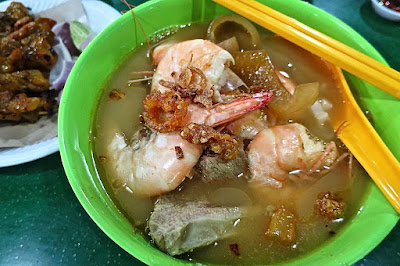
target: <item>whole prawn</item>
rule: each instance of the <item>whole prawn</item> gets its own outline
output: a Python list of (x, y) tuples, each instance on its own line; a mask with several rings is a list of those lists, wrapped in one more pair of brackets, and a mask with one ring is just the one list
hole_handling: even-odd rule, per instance
[(303, 179), (320, 169), (327, 169), (334, 164), (338, 155), (338, 151), (334, 142), (326, 143), (322, 140), (313, 136), (303, 125), (296, 123), (291, 124), (274, 126), (260, 131), (251, 142), (248, 153), (249, 161), (249, 166), (251, 173), (251, 183), (256, 186), (265, 185), (280, 188), (290, 177), (296, 177)]

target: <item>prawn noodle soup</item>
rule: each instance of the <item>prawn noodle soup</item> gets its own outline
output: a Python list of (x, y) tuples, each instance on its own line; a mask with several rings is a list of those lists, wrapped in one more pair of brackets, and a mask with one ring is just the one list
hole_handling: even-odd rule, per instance
[(181, 26), (164, 31), (152, 38), (153, 55), (145, 46), (138, 48), (117, 70), (108, 84), (98, 109), (93, 138), (96, 164), (105, 187), (115, 203), (134, 227), (134, 234), (141, 234), (161, 250), (175, 257), (201, 263), (230, 264), (260, 264), (285, 262), (310, 252), (336, 236), (358, 211), (368, 179), (361, 167), (338, 139), (330, 123), (330, 115), (342, 101), (336, 89), (338, 85), (332, 75), (333, 68), (325, 61), (287, 41), (262, 29), (256, 29), (250, 22), (236, 15), (223, 15), (209, 24), (202, 23)]

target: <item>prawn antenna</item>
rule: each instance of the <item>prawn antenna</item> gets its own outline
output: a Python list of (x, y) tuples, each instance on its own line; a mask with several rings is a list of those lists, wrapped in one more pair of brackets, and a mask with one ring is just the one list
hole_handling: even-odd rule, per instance
[(133, 15), (139, 26), (146, 40), (149, 51), (152, 58), (153, 62), (155, 62), (155, 59), (151, 48), (150, 43), (146, 34), (138, 18), (132, 8), (135, 7), (134, 5), (130, 4), (125, 0), (121, 0), (121, 2), (125, 4), (129, 9)]
[(339, 135), (347, 124), (349, 122), (347, 121), (343, 121), (336, 130), (336, 135)]
[(332, 140), (327, 146), (323, 154), (317, 162), (312, 168), (309, 172), (308, 174), (312, 174), (313, 173), (319, 168), (323, 161), (329, 154), (335, 144)]

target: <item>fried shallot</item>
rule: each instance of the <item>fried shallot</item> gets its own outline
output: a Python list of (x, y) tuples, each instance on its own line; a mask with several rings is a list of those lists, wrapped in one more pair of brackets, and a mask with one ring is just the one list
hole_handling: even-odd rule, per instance
[(315, 207), (320, 216), (328, 220), (333, 220), (339, 218), (343, 216), (345, 207), (345, 203), (334, 193), (330, 192), (325, 192), (327, 193), (321, 193), (318, 197), (317, 202)]
[(231, 160), (235, 159), (239, 151), (238, 142), (229, 135), (221, 133), (217, 131), (213, 128), (209, 126), (190, 123), (183, 128), (180, 134), (182, 138), (194, 144), (204, 144), (210, 148), (214, 152), (221, 155), (222, 158), (226, 159)]
[(163, 133), (175, 131), (180, 128), (184, 126), (184, 119), (187, 113), (188, 109), (188, 103), (177, 93), (173, 91), (167, 91), (163, 93), (156, 91), (146, 96), (143, 102), (144, 108), (143, 118), (147, 125), (149, 127), (155, 130)]
[(203, 72), (199, 68), (193, 67), (188, 66), (179, 76), (177, 83), (161, 80), (160, 83), (163, 86), (172, 89), (179, 93), (183, 97), (188, 97), (192, 98), (194, 103), (200, 103), (204, 106), (208, 108), (212, 107), (212, 99), (214, 92), (211, 86), (207, 83), (207, 79)]

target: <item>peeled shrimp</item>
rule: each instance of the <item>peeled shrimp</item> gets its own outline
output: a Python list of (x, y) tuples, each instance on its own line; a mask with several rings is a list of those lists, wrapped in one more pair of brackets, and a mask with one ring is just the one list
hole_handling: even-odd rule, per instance
[(290, 178), (302, 178), (319, 169), (329, 168), (335, 161), (338, 156), (338, 152), (336, 146), (333, 142), (326, 144), (321, 140), (312, 136), (308, 130), (301, 124), (294, 123), (292, 124), (275, 126), (263, 130), (257, 134), (249, 146), (249, 166), (252, 178), (250, 182), (254, 185), (266, 185), (279, 188)]

